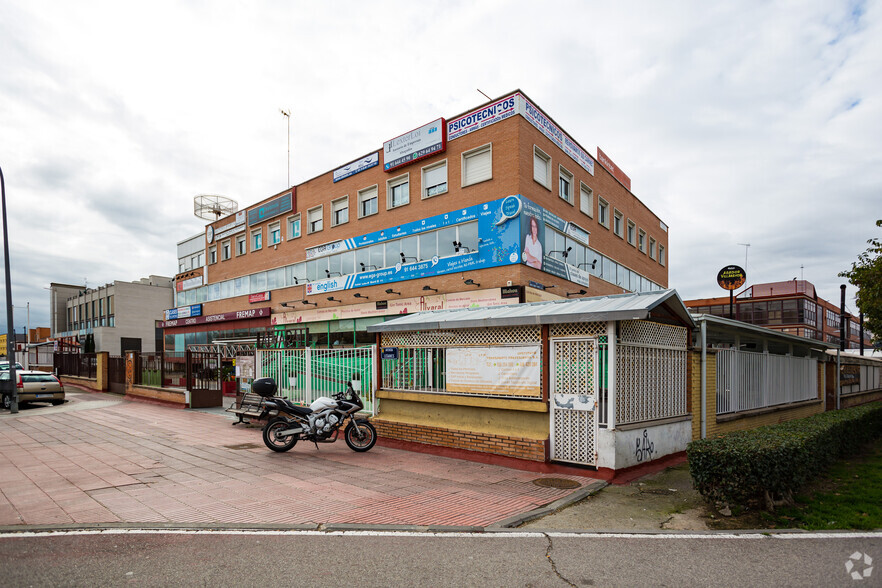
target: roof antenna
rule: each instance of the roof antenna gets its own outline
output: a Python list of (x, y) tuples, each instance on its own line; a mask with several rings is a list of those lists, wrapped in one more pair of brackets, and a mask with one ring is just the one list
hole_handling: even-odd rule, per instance
[(476, 90), (483, 95), (488, 101), (492, 100), (489, 96), (479, 89)]

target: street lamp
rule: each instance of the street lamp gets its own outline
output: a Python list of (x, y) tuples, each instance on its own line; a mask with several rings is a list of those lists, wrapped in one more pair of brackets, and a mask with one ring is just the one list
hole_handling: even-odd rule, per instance
[(9, 382), (11, 401), (10, 411), (14, 414), (18, 413), (18, 391), (16, 386), (15, 355), (14, 351), (15, 345), (15, 339), (13, 321), (13, 312), (11, 292), (11, 283), (8, 238), (8, 228), (5, 193), (5, 180), (3, 175), (2, 168), (0, 168), (0, 199), (2, 199), (3, 234), (5, 273), (6, 302), (7, 310), (7, 359), (9, 363)]
[(280, 109), (281, 114), (285, 116), (287, 120), (287, 143), (288, 157), (287, 164), (288, 182), (286, 187), (291, 187), (290, 178), (290, 109), (288, 110)]

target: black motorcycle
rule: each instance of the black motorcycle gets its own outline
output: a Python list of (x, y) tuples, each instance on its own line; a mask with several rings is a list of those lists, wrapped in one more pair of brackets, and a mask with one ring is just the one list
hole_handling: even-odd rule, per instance
[(364, 405), (356, 390), (360, 387), (360, 380), (350, 380), (347, 385), (347, 391), (335, 394), (332, 398), (322, 397), (317, 399), (308, 407), (298, 405), (284, 398), (276, 396), (277, 384), (273, 378), (259, 378), (252, 383), (252, 391), (263, 397), (265, 411), (278, 414), (263, 427), (263, 440), (268, 448), (277, 452), (285, 452), (294, 447), (299, 440), (310, 441), (317, 443), (330, 443), (337, 440), (340, 427), (346, 424), (344, 431), (344, 438), (348, 446), (355, 452), (366, 452), (374, 446), (377, 438), (376, 429), (366, 418), (356, 418), (356, 414), (363, 409)]

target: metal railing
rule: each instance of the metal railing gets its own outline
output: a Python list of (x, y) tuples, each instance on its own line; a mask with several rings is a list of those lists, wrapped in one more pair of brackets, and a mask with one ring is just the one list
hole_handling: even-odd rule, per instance
[(139, 385), (159, 387), (186, 387), (186, 352), (160, 352), (158, 353), (140, 353), (139, 358), (139, 365), (135, 370), (135, 384)]
[(390, 390), (422, 392), (444, 392), (446, 388), (446, 347), (402, 347), (397, 350), (398, 357), (394, 359), (383, 359), (381, 363), (381, 388)]
[(717, 415), (733, 413), (790, 403), (814, 399), (819, 397), (817, 359), (731, 350), (719, 350), (716, 355)]
[(76, 353), (54, 353), (53, 364), (55, 370), (58, 375), (96, 379), (97, 377), (97, 357), (95, 353), (82, 354)]
[(346, 391), (348, 382), (353, 379), (358, 379), (361, 383), (360, 396), (364, 402), (366, 411), (376, 414), (374, 394), (376, 383), (374, 368), (376, 364), (376, 346), (341, 349), (260, 349), (256, 351), (255, 374), (256, 378), (271, 377), (278, 383), (278, 394), (296, 403), (308, 405), (320, 396), (327, 396)]

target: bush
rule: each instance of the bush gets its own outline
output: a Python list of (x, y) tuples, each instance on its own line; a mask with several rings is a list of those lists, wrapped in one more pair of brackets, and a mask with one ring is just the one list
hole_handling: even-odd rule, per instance
[(764, 497), (767, 505), (772, 508), (776, 497), (791, 498), (793, 493), (839, 458), (856, 452), (868, 442), (882, 435), (882, 401), (848, 409), (823, 413), (806, 418), (729, 434), (722, 437), (692, 441), (687, 448), (689, 467), (696, 489), (708, 499), (733, 504), (744, 504), (752, 499)]

